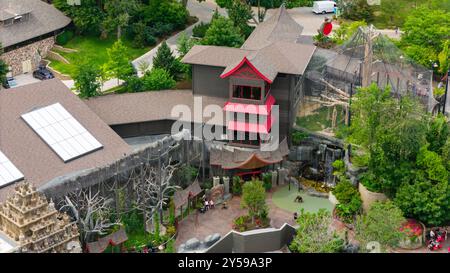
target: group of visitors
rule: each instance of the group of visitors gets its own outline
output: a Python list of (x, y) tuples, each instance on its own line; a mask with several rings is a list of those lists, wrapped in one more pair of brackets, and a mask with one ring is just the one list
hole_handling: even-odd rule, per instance
[(215, 205), (213, 201), (214, 200), (207, 200), (204, 196), (203, 200), (203, 204), (205, 205), (198, 210), (202, 213), (205, 213), (207, 210), (212, 209), (216, 206)]
[[(428, 249), (433, 250), (437, 250), (441, 249), (444, 242), (447, 241), (447, 231), (438, 227), (439, 228), (434, 228), (430, 230), (430, 234), (429, 235), (430, 239), (428, 245)], [(450, 247), (449, 250), (450, 252)]]

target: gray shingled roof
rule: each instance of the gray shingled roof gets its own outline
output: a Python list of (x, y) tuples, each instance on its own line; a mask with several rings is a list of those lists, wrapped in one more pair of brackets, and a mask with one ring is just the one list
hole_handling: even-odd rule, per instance
[(246, 41), (242, 47), (244, 49), (257, 50), (265, 47), (274, 42), (282, 41), (286, 42), (295, 43), (298, 38), (301, 34), (303, 30), (303, 26), (299, 25), (288, 13), (285, 7), (281, 6), (270, 18), (263, 22), (259, 24)]
[(272, 17), (258, 26), (240, 49), (215, 46), (194, 46), (183, 59), (183, 62), (191, 64), (225, 67), (222, 76), (231, 71), (242, 62), (245, 56), (255, 68), (271, 81), (275, 79), (278, 73), (301, 75), (303, 74), (316, 48), (316, 46), (296, 43), (303, 29), (303, 28), (292, 19), (284, 7), (281, 7)]
[[(131, 149), (118, 135), (58, 79), (53, 79), (33, 84), (0, 91), (0, 149), (24, 175), (25, 179), (34, 184), (39, 188), (51, 180), (58, 177), (79, 171), (103, 166), (113, 162), (123, 157), (125, 153), (130, 153)], [(65, 164), (59, 157), (22, 119), (21, 115), (33, 109), (50, 105), (58, 102), (76, 119), (103, 145), (103, 149), (97, 151), (81, 157)], [(6, 194), (13, 190), (14, 184), (0, 189), (0, 201), (4, 199)]]
[(29, 20), (6, 26), (0, 26), (0, 42), (3, 47), (8, 47), (28, 40), (54, 31), (62, 28), (68, 25), (72, 21), (60, 11), (51, 5), (39, 0), (0, 0), (0, 20), (6, 19), (18, 15), (26, 13), (31, 11)]
[[(177, 120), (177, 118), (171, 115), (172, 108), (178, 105), (185, 105), (191, 109), (194, 109), (194, 97), (192, 91), (188, 90), (164, 90), (162, 91), (153, 91), (136, 93), (114, 94), (96, 97), (85, 100), (86, 105), (105, 122), (109, 125), (115, 125), (135, 123), (162, 120)], [(209, 105), (217, 105), (222, 108), (228, 100), (225, 98), (202, 96), (202, 105), (204, 110)], [(210, 118), (204, 116), (204, 122), (209, 121)], [(111, 109), (120, 109), (120, 111), (111, 111)], [(189, 121), (183, 120), (183, 116), (180, 121)], [(224, 124), (215, 124), (221, 126)], [(225, 112), (224, 119), (225, 121)]]

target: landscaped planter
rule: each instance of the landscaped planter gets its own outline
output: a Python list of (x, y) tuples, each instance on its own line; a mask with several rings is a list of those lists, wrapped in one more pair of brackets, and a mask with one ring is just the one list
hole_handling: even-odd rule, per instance
[[(413, 219), (408, 219), (408, 223), (406, 224), (402, 227), (402, 231), (409, 232), (408, 233), (408, 234), (413, 235), (408, 238), (406, 238), (399, 243), (399, 248), (411, 250), (421, 248), (426, 240), (425, 238), (426, 234), (426, 229), (425, 225), (421, 222)], [(406, 231), (406, 227), (407, 228), (409, 229)]]
[(362, 202), (362, 206), (364, 211), (367, 212), (372, 204), (377, 201), (384, 201), (388, 200), (387, 196), (384, 194), (370, 191), (361, 183), (359, 183), (358, 189), (361, 196)]

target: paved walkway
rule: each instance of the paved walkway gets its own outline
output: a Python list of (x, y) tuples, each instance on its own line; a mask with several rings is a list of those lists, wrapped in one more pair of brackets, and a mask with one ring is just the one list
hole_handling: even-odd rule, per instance
[[(221, 234), (222, 237), (232, 230), (233, 220), (239, 216), (247, 214), (247, 209), (242, 209), (240, 205), (241, 199), (240, 197), (234, 197), (229, 201), (227, 203), (229, 209), (222, 209), (220, 204), (214, 209), (210, 210), (203, 214), (199, 213), (197, 217), (195, 212), (190, 215), (179, 223), (177, 240), (175, 244), (177, 248), (191, 238), (195, 237), (200, 240), (202, 240), (207, 236), (211, 234), (217, 233)], [(270, 192), (267, 197), (267, 204), (269, 207), (269, 216), (271, 220), (271, 226), (275, 228), (280, 228), (284, 223), (288, 223), (293, 226), (296, 225), (292, 213), (279, 208), (274, 205), (271, 198), (272, 194)], [(197, 224), (195, 218), (198, 217)]]

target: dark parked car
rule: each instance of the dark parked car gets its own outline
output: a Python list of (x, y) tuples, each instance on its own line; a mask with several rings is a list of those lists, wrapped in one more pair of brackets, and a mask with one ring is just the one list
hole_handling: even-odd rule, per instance
[(49, 71), (46, 67), (40, 66), (37, 70), (33, 72), (33, 77), (38, 79), (41, 80), (53, 79), (54, 77), (54, 76), (51, 71)]
[(2, 84), (4, 88), (8, 89), (12, 87), (17, 86), (17, 83), (13, 77), (6, 77), (6, 79)]

